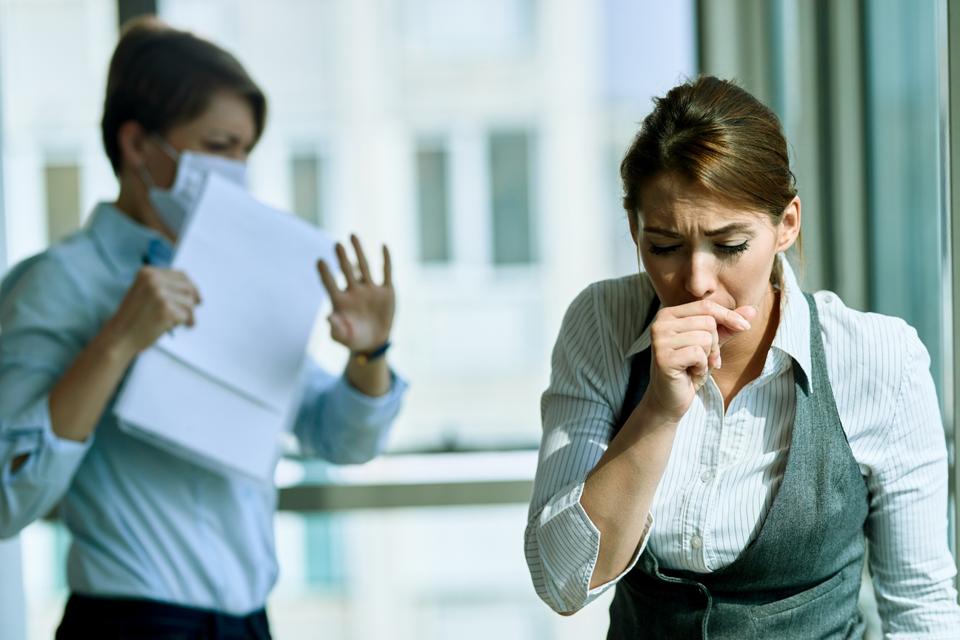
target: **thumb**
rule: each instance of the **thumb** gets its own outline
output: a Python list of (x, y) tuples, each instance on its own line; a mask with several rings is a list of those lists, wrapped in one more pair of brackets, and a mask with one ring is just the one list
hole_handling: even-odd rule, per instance
[(332, 313), (328, 318), (331, 328), (331, 334), (335, 341), (346, 343), (350, 341), (352, 332), (352, 328), (349, 322), (340, 313)]

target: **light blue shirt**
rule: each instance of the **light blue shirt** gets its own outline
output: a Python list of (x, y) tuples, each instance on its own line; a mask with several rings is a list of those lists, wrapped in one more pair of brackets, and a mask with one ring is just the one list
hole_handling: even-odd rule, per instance
[[(0, 297), (0, 537), (10, 536), (60, 504), (63, 519), (73, 536), (68, 562), (68, 581), (71, 591), (91, 595), (139, 597), (242, 615), (263, 607), (277, 576), (273, 528), (276, 487), (239, 475), (228, 476), (207, 470), (131, 436), (118, 428), (111, 399), (92, 436), (81, 443), (58, 438), (52, 431), (48, 408), (48, 394), (76, 357), (116, 309), (140, 269), (151, 242), (163, 239), (108, 204), (99, 204), (86, 228), (62, 243), (16, 266), (3, 281)], [(312, 363), (305, 377), (303, 396), (294, 431), (304, 451), (335, 463), (362, 463), (381, 452), (388, 429), (398, 410), (407, 384), (394, 375), (390, 393), (376, 399), (359, 393), (343, 377), (333, 376)], [(27, 463), (11, 473), (11, 460), (29, 453)]]

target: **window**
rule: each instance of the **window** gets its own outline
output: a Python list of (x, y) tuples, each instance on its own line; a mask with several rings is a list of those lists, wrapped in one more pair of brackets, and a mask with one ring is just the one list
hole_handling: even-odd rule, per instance
[(292, 159), (292, 200), (294, 212), (300, 217), (309, 222), (318, 226), (323, 226), (327, 221), (324, 212), (323, 199), (324, 195), (323, 172), (323, 163), (318, 153), (311, 152), (295, 154)]
[(493, 264), (498, 265), (530, 264), (535, 261), (531, 215), (531, 170), (530, 135), (523, 131), (504, 131), (491, 134), (489, 144), (490, 178), (493, 248)]
[(419, 260), (424, 263), (446, 263), (451, 261), (448, 161), (448, 152), (441, 146), (421, 142), (416, 151), (417, 206), (419, 237)]
[[(571, 618), (556, 616), (536, 598), (521, 553), (520, 539), (539, 438), (539, 398), (549, 378), (550, 351), (565, 308), (588, 281), (611, 276), (609, 237), (600, 207), (613, 208), (628, 267), (631, 246), (617, 201), (618, 181), (601, 178), (615, 167), (659, 85), (694, 72), (690, 55), (673, 56), (694, 47), (693, 0), (572, 2), (529, 0), (279, 0), (166, 0), (155, 3), (161, 18), (223, 45), (237, 56), (269, 95), (269, 124), (251, 159), (251, 180), (257, 195), (331, 231), (341, 241), (356, 230), (378, 275), (380, 242), (392, 249), (399, 307), (390, 362), (412, 385), (388, 444), (391, 454), (356, 469), (354, 482), (317, 462), (283, 461), (297, 472), (281, 491), (275, 529), (280, 578), (268, 604), (276, 638), (311, 639), (319, 628), (331, 639), (550, 638), (557, 640), (601, 636), (607, 620), (605, 601)], [(109, 54), (117, 34), (117, 2), (93, 0), (47, 3), (0, 0), (0, 61), (9, 249), (16, 262), (54, 240), (76, 227), (94, 200), (115, 196), (116, 181), (100, 146), (98, 125)], [(22, 534), (28, 638), (52, 638), (67, 594), (63, 579), (64, 524), (38, 521)], [(664, 41), (643, 50), (656, 57), (658, 69), (636, 74), (637, 40), (630, 26), (640, 19)], [(342, 370), (344, 351), (334, 344), (321, 361), (331, 371)], [(290, 502), (294, 490), (323, 498), (309, 506)], [(46, 222), (46, 200), (65, 223)], [(81, 206), (69, 208), (53, 200), (70, 194)], [(329, 343), (325, 322), (319, 320), (317, 342)], [(69, 51), (66, 57), (30, 55), (35, 51)], [(50, 157), (51, 147), (77, 154)], [(46, 171), (46, 163), (76, 171)]]
[(80, 167), (73, 163), (48, 163), (44, 168), (44, 184), (46, 199), (48, 234), (48, 240), (50, 244), (58, 242), (78, 229), (81, 223), (80, 188)]

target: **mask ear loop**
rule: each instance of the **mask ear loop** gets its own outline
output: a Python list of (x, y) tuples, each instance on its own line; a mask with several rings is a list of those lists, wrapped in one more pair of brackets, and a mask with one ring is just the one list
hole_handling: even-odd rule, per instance
[(146, 163), (140, 163), (137, 168), (140, 177), (142, 181), (148, 190), (156, 188), (156, 184), (146, 167)]
[[(176, 170), (179, 171), (179, 154), (167, 141), (157, 134), (152, 134), (148, 139), (155, 142), (160, 149), (177, 164)], [(148, 193), (155, 190), (162, 191), (158, 186), (146, 166), (146, 162), (141, 162), (137, 167), (138, 173), (142, 181), (147, 188)], [(177, 234), (173, 231), (161, 216), (157, 216), (159, 222), (171, 237), (176, 238)]]
[(150, 136), (152, 140), (154, 140), (163, 152), (172, 160), (176, 163), (179, 163), (181, 153), (173, 147), (167, 140), (160, 135), (155, 133)]
[[(179, 172), (180, 153), (161, 136), (155, 133), (149, 135), (147, 139), (155, 143), (160, 150), (170, 158), (177, 166), (176, 168)], [(141, 178), (148, 190), (150, 189), (157, 188), (157, 184), (147, 168), (145, 163), (141, 163), (137, 168)]]

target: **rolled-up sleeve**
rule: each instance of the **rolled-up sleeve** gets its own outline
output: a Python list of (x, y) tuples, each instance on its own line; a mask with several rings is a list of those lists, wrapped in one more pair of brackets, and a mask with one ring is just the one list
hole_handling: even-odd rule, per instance
[(76, 284), (57, 260), (46, 254), (20, 265), (6, 278), (0, 293), (0, 537), (11, 537), (29, 523), (51, 510), (65, 493), (93, 438), (82, 443), (61, 439), (52, 430), (47, 395), (86, 342), (86, 334), (91, 326), (89, 310)]
[(896, 408), (886, 431), (885, 458), (869, 477), (870, 511), (866, 528), (870, 545), (869, 556), (885, 638), (957, 638), (960, 631), (960, 609), (953, 583), (956, 569), (948, 547), (947, 507), (948, 491), (947, 453), (935, 387), (929, 371), (929, 356), (912, 328), (900, 341), (908, 346)]
[(553, 352), (550, 384), (541, 401), (543, 432), (536, 475), (525, 536), (525, 553), (534, 586), (539, 596), (555, 611), (565, 613), (577, 611), (614, 585), (635, 565), (645, 546), (652, 524), (650, 516), (634, 557), (623, 573), (605, 584), (590, 590), (590, 583), (599, 554), (601, 534), (580, 503), (585, 479), (606, 450), (614, 428), (616, 402), (607, 388), (609, 373), (603, 369), (611, 354), (605, 352), (603, 334), (596, 312), (595, 287), (591, 287), (578, 296), (567, 311)]
[[(83, 443), (60, 438), (52, 432), (46, 396), (20, 414), (0, 424), (0, 457), (4, 462), (0, 486), (0, 538), (12, 537), (24, 527), (49, 512), (63, 496), (92, 441), (92, 437)], [(15, 472), (12, 468), (12, 461), (26, 455), (25, 462)]]
[(334, 376), (309, 359), (305, 374), (304, 391), (294, 426), (294, 431), (304, 453), (322, 458), (336, 464), (359, 464), (369, 461), (381, 453), (385, 447), (390, 428), (400, 409), (408, 384), (391, 370), (391, 387), (386, 395), (375, 397), (365, 395), (352, 386), (344, 375)]

